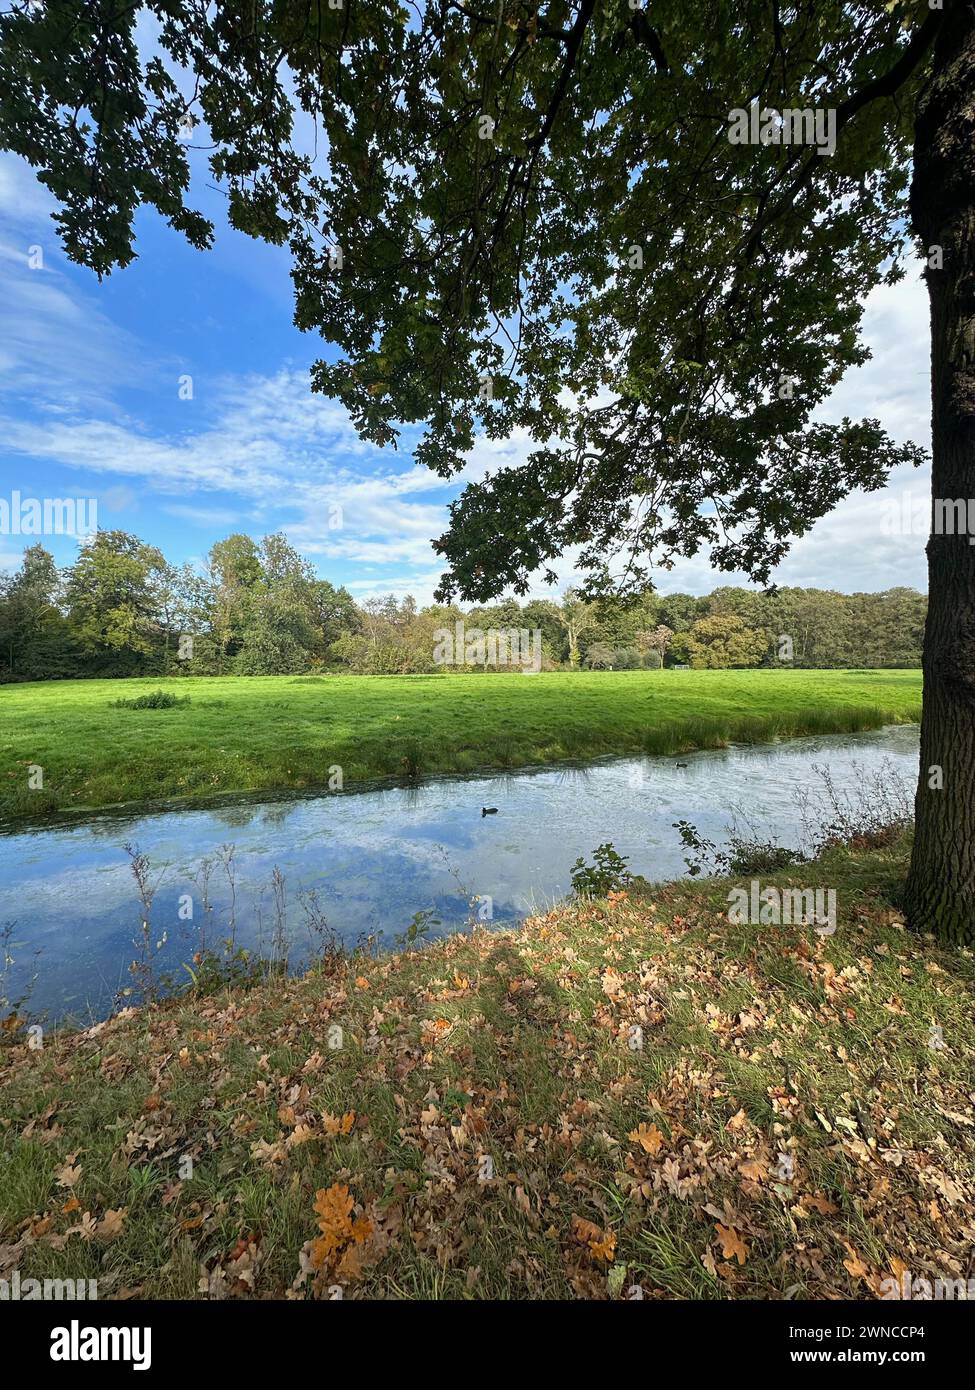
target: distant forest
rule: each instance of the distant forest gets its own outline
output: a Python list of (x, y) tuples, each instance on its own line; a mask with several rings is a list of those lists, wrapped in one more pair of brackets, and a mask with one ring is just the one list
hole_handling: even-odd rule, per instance
[(0, 681), (132, 676), (334, 673), (385, 674), (481, 669), (475, 665), (441, 668), (436, 661), (437, 631), (463, 620), (467, 630), (522, 629), (541, 632), (544, 668), (630, 669), (682, 665), (698, 668), (763, 667), (918, 667), (927, 599), (909, 587), (855, 594), (787, 587), (771, 592), (721, 586), (706, 596), (647, 592), (635, 599), (585, 602), (571, 589), (558, 600), (504, 601), (484, 607), (420, 606), (411, 598), (380, 597), (357, 602), (347, 589), (316, 577), (311, 566), (281, 534), (266, 535), (260, 543), (237, 533), (213, 545), (203, 571), (169, 564), (158, 549), (123, 531), (100, 531), (85, 540), (74, 563), (61, 569), (41, 543), (28, 547), (18, 570), (0, 580)]

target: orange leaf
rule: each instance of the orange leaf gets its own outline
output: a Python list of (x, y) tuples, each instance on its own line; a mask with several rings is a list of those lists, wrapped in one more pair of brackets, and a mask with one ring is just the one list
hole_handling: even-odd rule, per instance
[(314, 1208), (319, 1217), (320, 1236), (312, 1241), (310, 1247), (310, 1262), (314, 1269), (327, 1269), (331, 1275), (344, 1279), (358, 1278), (361, 1272), (361, 1254), (358, 1247), (363, 1247), (373, 1231), (372, 1223), (363, 1215), (352, 1221), (351, 1214), (354, 1208), (354, 1200), (346, 1184), (335, 1183), (330, 1188), (317, 1190)]
[(354, 1125), (356, 1116), (354, 1110), (346, 1113), (340, 1118), (326, 1112), (322, 1114), (323, 1127), (328, 1135), (349, 1135)]
[(600, 1239), (601, 1231), (597, 1225), (575, 1214), (572, 1219), (573, 1230), (577, 1240), (584, 1244), (589, 1244), (590, 1241)]
[(320, 1219), (319, 1224), (323, 1232), (333, 1229), (346, 1229), (350, 1224), (349, 1219), (354, 1203), (348, 1187), (344, 1184), (334, 1183), (327, 1189), (318, 1189), (313, 1207)]
[(590, 1248), (594, 1257), (607, 1263), (611, 1261), (615, 1253), (616, 1241), (616, 1234), (607, 1231), (599, 1242), (590, 1242)]
[(367, 1240), (372, 1233), (373, 1229), (372, 1223), (364, 1216), (358, 1218), (352, 1223), (350, 1233), (353, 1244), (361, 1244)]
[(611, 1231), (604, 1231), (597, 1225), (577, 1215), (573, 1215), (572, 1220), (573, 1233), (578, 1241), (588, 1247), (594, 1258), (608, 1263), (614, 1256), (616, 1244), (616, 1235)]
[(854, 1247), (848, 1241), (842, 1241), (849, 1254), (849, 1258), (843, 1262), (844, 1266), (852, 1276), (868, 1280), (870, 1276), (870, 1270)]
[(640, 1145), (645, 1151), (652, 1156), (658, 1152), (664, 1141), (664, 1136), (654, 1123), (649, 1126), (641, 1122), (637, 1128), (629, 1133), (628, 1138), (630, 1142)]
[(722, 1250), (723, 1259), (737, 1258), (739, 1264), (744, 1266), (748, 1253), (747, 1246), (733, 1227), (727, 1228), (717, 1222), (715, 1228)]

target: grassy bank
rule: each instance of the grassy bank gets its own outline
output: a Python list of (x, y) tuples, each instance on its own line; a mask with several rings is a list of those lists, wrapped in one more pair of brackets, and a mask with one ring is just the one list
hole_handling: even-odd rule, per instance
[(726, 883), (685, 883), (552, 912), (515, 933), (459, 936), (410, 954), (338, 962), (302, 979), (172, 1003), (73, 1035), (49, 1035), (35, 1052), (11, 1035), (0, 1056), (0, 1277), (97, 1278), (100, 1297), (311, 1296), (438, 1298), (627, 1297), (637, 1287), (644, 1298), (874, 1298), (886, 1276), (970, 1277), (975, 1217), (975, 967), (971, 953), (942, 951), (905, 933), (895, 901), (907, 854), (905, 845), (857, 855), (842, 850), (766, 883), (836, 888), (838, 930), (729, 924)]
[[(847, 732), (920, 717), (921, 677), (917, 671), (663, 671), (409, 677), (292, 677), (50, 682), (0, 688), (0, 815), (10, 819), (138, 801), (239, 791), (313, 787), (328, 784), (330, 766), (341, 766), (346, 788), (376, 776), (465, 771), (478, 767), (509, 767), (605, 753), (669, 753), (809, 733)], [(169, 709), (116, 708), (114, 701), (138, 697), (161, 687), (191, 701)], [(28, 767), (43, 768), (43, 788), (28, 787)]]

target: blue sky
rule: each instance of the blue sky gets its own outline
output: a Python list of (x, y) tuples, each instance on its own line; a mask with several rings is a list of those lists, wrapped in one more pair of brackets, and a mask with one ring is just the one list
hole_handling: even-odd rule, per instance
[[(196, 179), (193, 203), (217, 223), (216, 246), (207, 253), (192, 249), (154, 214), (142, 213), (137, 223), (139, 260), (102, 281), (65, 260), (50, 216), (54, 203), (27, 166), (14, 155), (0, 156), (0, 495), (97, 498), (99, 526), (128, 530), (161, 547), (169, 560), (199, 562), (214, 541), (236, 529), (255, 536), (282, 529), (322, 576), (346, 585), (358, 599), (390, 591), (428, 603), (442, 567), (429, 542), (446, 528), (446, 507), (467, 478), (525, 457), (528, 440), (478, 441), (462, 478), (449, 484), (411, 462), (408, 434), (399, 452), (361, 443), (340, 406), (309, 391), (309, 366), (329, 351), (319, 338), (294, 329), (288, 252), (249, 239), (226, 226), (221, 196)], [(920, 506), (928, 489), (928, 475), (907, 468), (893, 478), (886, 494), (850, 497), (797, 545), (776, 574), (777, 582), (852, 590), (904, 584), (925, 588), (924, 535), (890, 535), (889, 513), (906, 496)], [(868, 305), (865, 331), (875, 359), (843, 380), (827, 415), (878, 416), (895, 437), (929, 444), (927, 303), (919, 277), (914, 273), (898, 287), (878, 289)], [(737, 577), (714, 573), (701, 556), (660, 577), (660, 589), (703, 592)], [(15, 566), (25, 540), (0, 534), (0, 568)], [(60, 563), (70, 562), (77, 548), (68, 536), (44, 539)], [(571, 557), (559, 567), (561, 585), (571, 582)], [(180, 382), (192, 377), (192, 399), (180, 399)], [(41, 247), (43, 266), (31, 269), (31, 247)]]

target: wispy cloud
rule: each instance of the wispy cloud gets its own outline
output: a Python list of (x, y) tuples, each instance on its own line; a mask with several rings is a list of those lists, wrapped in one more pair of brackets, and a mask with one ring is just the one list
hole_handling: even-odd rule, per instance
[(133, 383), (143, 375), (142, 360), (130, 335), (108, 320), (93, 300), (65, 278), (55, 229), (50, 219), (55, 203), (20, 160), (0, 155), (0, 273), (4, 287), (0, 300), (0, 390), (6, 399), (58, 413), (75, 409), (110, 411), (114, 393), (122, 383)]

